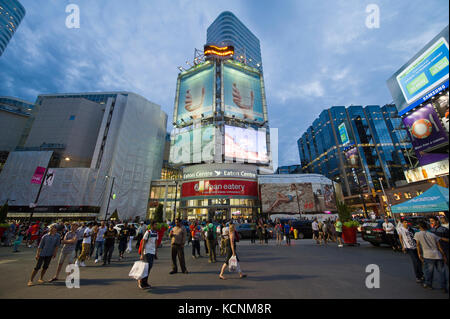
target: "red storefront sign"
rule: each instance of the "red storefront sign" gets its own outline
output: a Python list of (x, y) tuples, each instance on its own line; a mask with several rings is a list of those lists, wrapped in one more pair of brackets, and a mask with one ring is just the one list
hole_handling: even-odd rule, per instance
[(186, 182), (182, 184), (182, 197), (209, 196), (233, 196), (233, 195), (258, 197), (258, 189), (256, 181), (227, 180), (202, 180), (204, 181)]

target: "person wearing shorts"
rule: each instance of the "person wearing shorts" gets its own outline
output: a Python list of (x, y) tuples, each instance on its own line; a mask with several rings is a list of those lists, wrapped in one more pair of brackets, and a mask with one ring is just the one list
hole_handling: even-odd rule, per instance
[(31, 277), (28, 283), (28, 286), (33, 286), (33, 282), (34, 278), (40, 269), (43, 268), (40, 275), (39, 283), (44, 283), (43, 278), (47, 270), (52, 259), (56, 257), (57, 251), (61, 240), (60, 236), (57, 232), (56, 224), (52, 224), (49, 228), (49, 232), (43, 236), (38, 247), (37, 252), (35, 258), (38, 262), (32, 272)]
[(342, 227), (343, 225), (341, 221), (337, 217), (335, 224), (336, 235), (338, 243), (338, 247), (342, 248), (343, 247), (342, 240)]
[(74, 262), (75, 256), (75, 248), (78, 240), (77, 233), (78, 224), (73, 222), (70, 231), (66, 233), (61, 243), (64, 244), (59, 257), (58, 263), (58, 267), (55, 276), (49, 281), (51, 282), (59, 280), (58, 277), (64, 263), (67, 258), (70, 264)]
[(318, 224), (317, 219), (315, 219), (312, 224), (313, 236), (313, 237), (316, 241), (318, 245), (319, 243), (319, 228)]

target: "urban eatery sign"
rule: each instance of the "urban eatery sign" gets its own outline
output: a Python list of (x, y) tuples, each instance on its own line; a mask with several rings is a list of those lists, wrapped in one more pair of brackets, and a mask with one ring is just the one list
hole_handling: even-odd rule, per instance
[(183, 183), (182, 188), (182, 197), (214, 196), (245, 196), (258, 197), (258, 189), (256, 181), (227, 180), (202, 180), (204, 181), (188, 182)]

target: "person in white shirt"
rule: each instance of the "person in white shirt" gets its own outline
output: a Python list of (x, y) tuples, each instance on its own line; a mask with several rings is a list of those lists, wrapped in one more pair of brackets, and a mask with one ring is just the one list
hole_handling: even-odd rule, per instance
[(417, 251), (417, 247), (416, 242), (414, 238), (415, 232), (409, 226), (407, 221), (404, 219), (402, 223), (399, 222), (400, 227), (397, 228), (397, 230), (402, 248), (402, 251), (410, 256), (416, 278), (416, 283), (422, 283), (424, 279), (424, 275), (422, 269), (422, 264), (419, 258)]
[(396, 250), (395, 235), (395, 226), (389, 221), (387, 217), (385, 217), (384, 220), (384, 222), (382, 226), (386, 234), (387, 240), (391, 246), (394, 251)]
[(98, 230), (95, 242), (96, 253), (95, 258), (95, 263), (98, 263), (99, 259), (99, 255), (101, 260), (101, 256), (102, 258), (104, 247), (104, 240), (103, 236), (107, 230), (107, 228), (104, 221), (101, 221), (101, 224)]
[(318, 245), (320, 243), (319, 240), (320, 239), (319, 232), (319, 225), (317, 221), (317, 219), (314, 219), (313, 223), (312, 224), (313, 235), (313, 239), (315, 239)]
[(76, 262), (77, 266), (80, 262), (80, 266), (84, 267), (86, 266), (84, 262), (87, 258), (89, 256), (90, 250), (92, 231), (92, 224), (91, 222), (85, 230), (83, 236), (82, 247), (82, 251)]
[(156, 221), (152, 221), (148, 229), (145, 233), (143, 237), (144, 242), (143, 244), (143, 248), (141, 252), (140, 259), (148, 263), (148, 272), (146, 277), (138, 281), (138, 287), (142, 289), (147, 289), (152, 287), (148, 283), (148, 276), (153, 265), (153, 261), (156, 254), (157, 248), (158, 233), (156, 229)]

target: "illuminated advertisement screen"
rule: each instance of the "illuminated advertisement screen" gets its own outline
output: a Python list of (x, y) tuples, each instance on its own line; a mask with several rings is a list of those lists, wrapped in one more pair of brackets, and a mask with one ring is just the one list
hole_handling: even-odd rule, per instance
[(190, 129), (182, 130), (171, 135), (171, 146), (169, 162), (172, 164), (189, 164), (194, 163), (209, 162), (213, 160), (214, 152), (214, 126), (211, 125)]
[(260, 79), (260, 75), (228, 64), (224, 64), (223, 71), (224, 110), (225, 116), (230, 117), (235, 116), (236, 118), (262, 122), (264, 121), (261, 84)]
[(326, 210), (334, 210), (336, 209), (333, 189), (331, 185), (324, 185), (308, 183), (277, 184), (271, 183), (269, 184), (260, 184), (261, 194), (261, 199), (263, 212), (271, 214), (276, 213), (307, 213), (322, 212)]
[(182, 185), (182, 197), (184, 198), (188, 197), (211, 196), (233, 196), (258, 197), (258, 185), (256, 181), (230, 180), (200, 180), (202, 181), (188, 182), (184, 182)]
[(409, 104), (421, 96), (434, 87), (441, 83), (449, 77), (449, 49), (447, 41), (442, 37), (433, 44), (420, 56), (415, 60), (403, 71), (396, 77), (398, 83), (401, 89), (406, 102)]
[(338, 126), (338, 128), (342, 144), (345, 145), (349, 143), (350, 142), (346, 127), (345, 123), (343, 123)]
[(423, 152), (430, 151), (441, 146), (442, 145), (448, 143), (448, 135), (441, 122), (437, 113), (431, 104), (428, 104), (410, 114), (410, 115), (403, 117), (402, 121), (408, 130), (411, 141), (416, 152)]
[(400, 116), (405, 114), (436, 95), (447, 89), (449, 84), (449, 27), (447, 26), (438, 34), (387, 80), (387, 85)]
[(266, 163), (269, 161), (267, 151), (267, 147), (266, 130), (261, 128), (257, 130), (256, 129), (235, 127), (225, 125), (225, 159), (229, 160), (246, 161), (250, 163)]
[(197, 72), (181, 77), (179, 85), (179, 91), (176, 122), (190, 122), (194, 119), (199, 119), (203, 116), (205, 118), (213, 115), (214, 76), (214, 65), (209, 65), (209, 66), (201, 69)]

